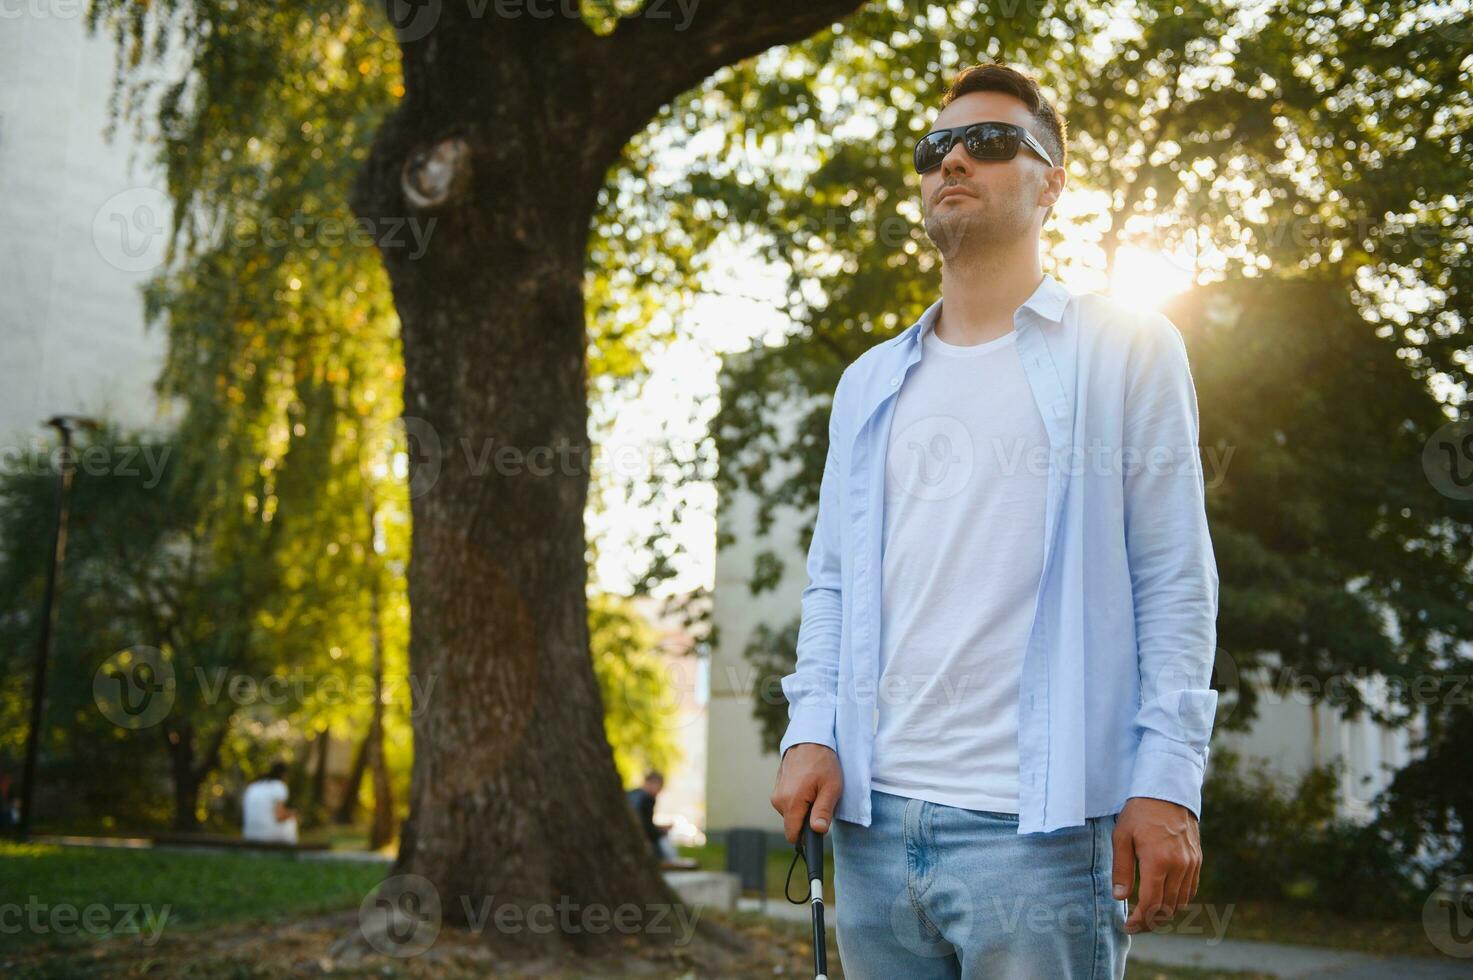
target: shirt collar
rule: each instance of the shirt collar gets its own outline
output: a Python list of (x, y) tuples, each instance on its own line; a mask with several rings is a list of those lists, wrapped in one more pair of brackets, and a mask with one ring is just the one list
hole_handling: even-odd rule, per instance
[[(1048, 273), (1044, 273), (1041, 281), (1031, 296), (1021, 305), (1020, 309), (1029, 309), (1047, 322), (1061, 323), (1069, 301), (1072, 297), (1069, 290)], [(929, 332), (933, 330), (943, 302), (938, 298), (904, 335), (918, 342)]]

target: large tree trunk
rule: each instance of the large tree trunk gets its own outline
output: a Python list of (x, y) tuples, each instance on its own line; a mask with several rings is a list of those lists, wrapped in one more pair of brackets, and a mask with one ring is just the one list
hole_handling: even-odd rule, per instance
[[(583, 516), (588, 482), (584, 340), (578, 256), (570, 248), (503, 262), (494, 250), (475, 260), (473, 241), (444, 274), (445, 287), (418, 303), (399, 292), (405, 335), (407, 413), (427, 424), (441, 443), (412, 464), (412, 488), (438, 467), (435, 486), (414, 498), (410, 584), (412, 673), (427, 701), (415, 704), (415, 745), (410, 816), (403, 830), (396, 873), (421, 875), (435, 884), (446, 921), (470, 926), (484, 900), (522, 908), (567, 901), (612, 910), (625, 902), (666, 905), (676, 901), (644, 849), (622, 792), (603, 727), (603, 710), (589, 654)], [(571, 449), (547, 475), (533, 475), (525, 465), (475, 474), (468, 459), (502, 447)], [(540, 945), (557, 937), (523, 930), (502, 935), (505, 946)]]
[(369, 836), (369, 848), (376, 850), (391, 842), (395, 832), (392, 791), (383, 741), (384, 725), (384, 640), (382, 616), (382, 581), (378, 557), (374, 547), (377, 508), (372, 489), (365, 485), (366, 555), (370, 608), (370, 632), (374, 697), (369, 732), (365, 747), (373, 776), (374, 805)]
[[(311, 743), (312, 765), (310, 772), (309, 791), (310, 811), (320, 811), (326, 804), (327, 765), (331, 738), (329, 730), (323, 730), (316, 735)], [(308, 808), (303, 808), (303, 817), (308, 818)]]
[[(382, 706), (378, 705), (370, 736), (371, 742), (374, 805), (369, 836), (369, 848), (376, 850), (385, 846), (393, 840), (395, 833), (395, 826), (393, 794), (389, 771), (383, 748)], [(382, 689), (382, 672), (377, 675), (377, 688)]]
[[(425, 700), (415, 703), (411, 801), (391, 891), (418, 874), (433, 884), (445, 922), (474, 925), (484, 902), (520, 908), (525, 923), (534, 906), (639, 907), (638, 935), (655, 943), (681, 937), (669, 914), (678, 901), (664, 881), (626, 802), (605, 735), (603, 709), (591, 662), (587, 619), (584, 514), (589, 476), (585, 323), (581, 288), (587, 235), (600, 186), (623, 146), (667, 101), (721, 66), (781, 42), (799, 39), (859, 5), (859, 0), (710, 0), (681, 34), (670, 19), (630, 18), (609, 37), (597, 37), (575, 17), (475, 17), (459, 4), (444, 4), (433, 29), (402, 35), (406, 98), (381, 129), (353, 194), (356, 213), (374, 224), (402, 324), (414, 531), (409, 574), (411, 673)], [(628, 938), (621, 931), (580, 929), (576, 910), (571, 930), (561, 915), (552, 931), (485, 929), (485, 937), (506, 951), (532, 952), (561, 942), (585, 951)], [(431, 233), (421, 255), (403, 220)]]
[(194, 767), (192, 736), (186, 733), (178, 741), (171, 744), (171, 755), (174, 795), (174, 818), (173, 827), (174, 831), (189, 832), (198, 830), (199, 824), (197, 813), (199, 798), (200, 780)]
[(352, 824), (356, 818), (362, 779), (367, 767), (369, 747), (373, 732), (369, 731), (359, 742), (354, 754), (349, 773), (338, 805), (334, 813), (334, 823), (341, 825)]
[(191, 832), (199, 829), (198, 810), (200, 789), (205, 779), (218, 765), (221, 750), (230, 722), (228, 716), (220, 725), (215, 735), (204, 748), (203, 754), (196, 758), (198, 732), (192, 723), (186, 722), (162, 730), (170, 759), (174, 794), (174, 813), (173, 830)]

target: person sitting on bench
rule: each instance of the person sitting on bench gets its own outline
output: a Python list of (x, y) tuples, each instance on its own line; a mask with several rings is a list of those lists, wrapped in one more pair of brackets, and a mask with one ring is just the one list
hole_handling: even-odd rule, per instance
[(672, 861), (678, 857), (673, 844), (668, 835), (669, 827), (657, 825), (654, 821), (655, 802), (664, 785), (663, 775), (657, 770), (650, 770), (645, 776), (643, 784), (627, 792), (628, 799), (651, 846), (659, 857), (664, 861)]
[(281, 762), (275, 762), (264, 777), (248, 785), (242, 796), (243, 838), (250, 840), (296, 844), (298, 840), (297, 812), (285, 805), (290, 793), (285, 782), (288, 767)]

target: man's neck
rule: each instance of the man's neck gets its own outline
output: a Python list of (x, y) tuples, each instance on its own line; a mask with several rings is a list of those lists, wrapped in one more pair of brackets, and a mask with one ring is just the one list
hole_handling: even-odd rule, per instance
[(934, 329), (940, 340), (960, 346), (971, 346), (995, 339), (1011, 331), (1015, 312), (1036, 290), (1043, 276), (1036, 241), (1021, 240), (1015, 248), (1001, 252), (996, 251), (961, 262), (944, 263), (942, 278), (942, 308)]

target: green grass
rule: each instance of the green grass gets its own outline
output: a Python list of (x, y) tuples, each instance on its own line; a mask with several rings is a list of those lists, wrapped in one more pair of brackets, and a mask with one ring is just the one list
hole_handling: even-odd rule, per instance
[(300, 835), (300, 842), (304, 844), (326, 844), (335, 850), (368, 851), (368, 831), (363, 827), (351, 825), (339, 825), (331, 823), (326, 823), (316, 827), (304, 828)]
[[(32, 943), (66, 943), (101, 938), (114, 930), (125, 932), (129, 906), (135, 910), (133, 921), (144, 936), (155, 933), (160, 924), (171, 933), (242, 921), (270, 921), (356, 906), (382, 878), (385, 870), (378, 865), (328, 861), (300, 861), (291, 856), (268, 854), (214, 854), (177, 851), (91, 848), (0, 842), (0, 891), (4, 904), (23, 906), (24, 921), (12, 914), (0, 926), (0, 948)], [(107, 912), (95, 911), (86, 925), (80, 918), (91, 907), (100, 907)]]
[[(783, 851), (769, 851), (766, 870), (766, 892), (770, 899), (784, 900), (784, 884), (795, 853), (790, 846)], [(709, 842), (699, 847), (681, 847), (677, 849), (682, 856), (696, 859), (703, 870), (725, 871), (726, 848), (724, 844)], [(806, 872), (800, 858), (798, 867), (794, 869), (791, 887), (793, 895), (807, 896)], [(832, 873), (832, 852), (829, 852), (829, 871), (825, 880), (825, 900), (831, 904), (834, 900)]]

